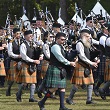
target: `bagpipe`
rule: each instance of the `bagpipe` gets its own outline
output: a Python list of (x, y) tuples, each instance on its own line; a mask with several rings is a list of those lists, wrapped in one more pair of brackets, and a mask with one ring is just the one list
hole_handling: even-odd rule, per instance
[[(94, 45), (91, 45), (91, 48), (89, 49), (90, 53), (90, 60), (93, 61), (94, 61), (96, 57), (100, 57), (99, 56), (101, 52), (101, 51), (97, 49)], [(85, 68), (89, 68), (87, 69), (94, 68), (92, 65), (88, 64), (82, 60), (78, 57), (78, 63), (84, 67)]]
[(76, 50), (72, 50), (74, 49), (71, 50), (66, 52), (66, 58), (70, 61), (75, 61), (75, 59), (78, 55), (80, 53)]
[[(66, 52), (66, 59), (70, 61), (75, 61), (75, 60), (77, 57), (79, 53), (77, 50), (75, 50), (71, 49), (71, 50)], [(74, 67), (73, 67), (69, 65), (70, 66), (66, 66), (66, 70), (68, 74), (69, 72), (72, 76), (74, 69)]]
[(36, 55), (34, 55), (36, 60), (38, 60), (40, 56), (42, 53), (42, 47), (41, 49), (38, 45), (35, 49), (34, 54)]
[(42, 46), (33, 41), (32, 40), (32, 45), (31, 43), (33, 50), (34, 48), (34, 58), (35, 60), (39, 60), (39, 58), (42, 53)]
[(99, 49), (98, 49), (93, 45), (91, 45), (90, 52), (90, 60), (93, 61), (97, 56), (98, 58), (101, 52)]

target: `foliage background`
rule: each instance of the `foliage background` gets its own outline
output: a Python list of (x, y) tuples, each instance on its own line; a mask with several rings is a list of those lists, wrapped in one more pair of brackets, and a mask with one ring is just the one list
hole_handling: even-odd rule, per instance
[[(94, 6), (96, 4), (97, 0), (0, 0), (0, 25), (5, 25), (6, 18), (7, 16), (7, 12), (9, 12), (11, 17), (12, 21), (14, 21), (14, 15), (17, 15), (17, 19), (19, 19), (23, 14), (22, 7), (25, 6), (26, 12), (26, 14), (30, 20), (31, 21), (34, 15), (33, 7), (34, 8), (35, 6), (36, 12), (38, 15), (38, 10), (43, 10), (45, 13), (46, 7), (47, 5), (48, 9), (51, 13), (54, 19), (57, 20), (58, 18), (58, 13), (60, 6), (62, 9), (62, 13), (61, 11), (62, 15), (61, 14), (62, 19), (66, 22), (69, 22), (71, 18), (72, 18), (75, 13), (75, 2), (77, 3), (78, 7), (80, 7), (87, 16), (89, 14), (89, 10), (91, 10)], [(109, 0), (100, 0), (101, 5), (105, 8), (105, 9), (110, 15), (110, 11)]]

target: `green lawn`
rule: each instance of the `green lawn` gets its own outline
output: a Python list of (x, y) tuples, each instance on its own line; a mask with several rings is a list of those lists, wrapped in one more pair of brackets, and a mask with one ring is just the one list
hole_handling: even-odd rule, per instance
[[(29, 90), (24, 90), (23, 93), (22, 97), (23, 101), (24, 102), (18, 102), (17, 103), (15, 94), (17, 91), (17, 84), (14, 84), (12, 88), (12, 92), (11, 90), (12, 95), (10, 96), (5, 96), (6, 87), (6, 83), (5, 85), (5, 88), (0, 88), (0, 110), (39, 110), (38, 104), (36, 102), (34, 103), (30, 103), (29, 100)], [(101, 100), (101, 98), (99, 97), (95, 97), (93, 93), (93, 100), (98, 104), (92, 105), (88, 105), (84, 104), (86, 103), (86, 91), (81, 89), (80, 87), (74, 98), (74, 102), (77, 104), (73, 105), (69, 105), (65, 103), (66, 107), (71, 108), (74, 110), (110, 110), (110, 97), (107, 97), (107, 100)], [(57, 95), (57, 99), (48, 99), (45, 106), (46, 110), (59, 110), (59, 98)], [(68, 80), (68, 85), (66, 90), (66, 94), (65, 99), (69, 94), (69, 90), (70, 92), (71, 85)], [(37, 96), (37, 94), (35, 94), (36, 99), (40, 100)]]

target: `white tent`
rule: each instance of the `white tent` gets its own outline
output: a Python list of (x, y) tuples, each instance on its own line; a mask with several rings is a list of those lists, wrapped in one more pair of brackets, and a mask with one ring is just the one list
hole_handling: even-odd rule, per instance
[[(103, 17), (107, 17), (108, 16), (109, 17), (110, 16), (107, 12), (102, 6), (98, 1), (91, 11), (91, 15), (92, 13), (94, 16), (94, 14), (98, 15), (96, 14), (101, 14), (101, 10), (102, 11), (102, 15)], [(88, 15), (89, 17), (90, 15), (90, 14)]]
[(78, 14), (77, 16), (77, 12), (72, 18), (72, 20), (74, 20), (76, 22), (81, 24), (81, 27), (83, 25), (83, 21), (79, 16)]
[(34, 16), (32, 20), (34, 21), (35, 20), (36, 22), (37, 18)]
[[(101, 10), (102, 12), (102, 17), (106, 17), (104, 18), (108, 17), (109, 19), (110, 16), (107, 12), (98, 1), (93, 8), (88, 16), (92, 16), (90, 15), (94, 16), (100, 14), (101, 14)], [(84, 28), (86, 24), (86, 20), (84, 20), (84, 24), (83, 26)]]
[(26, 15), (24, 13), (23, 16), (21, 18), (24, 24), (27, 28), (29, 31), (31, 29), (30, 22)]
[(65, 22), (60, 18), (62, 17), (58, 18), (57, 22), (64, 26), (65, 24)]
[(63, 26), (65, 25), (65, 22), (62, 20), (61, 15), (61, 8), (59, 8), (59, 14), (58, 15), (59, 17), (57, 21), (59, 23)]
[(25, 14), (22, 14), (24, 15), (20, 18), (24, 21), (28, 21), (29, 20)]

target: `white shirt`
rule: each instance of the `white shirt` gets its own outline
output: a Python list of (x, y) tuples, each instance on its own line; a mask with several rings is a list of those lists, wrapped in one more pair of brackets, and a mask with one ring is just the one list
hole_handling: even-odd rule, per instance
[(50, 59), (50, 52), (49, 45), (45, 43), (43, 46), (43, 52), (47, 59)]
[[(27, 53), (27, 49), (25, 44), (23, 42), (20, 47), (20, 54), (23, 60), (25, 60), (27, 62), (34, 62), (34, 60), (28, 57), (26, 53)], [(29, 43), (30, 42), (26, 41), (28, 44), (29, 46)]]
[[(18, 58), (19, 55), (18, 54), (14, 54), (13, 51), (13, 46), (11, 41), (8, 45), (8, 55), (13, 58)], [(18, 45), (17, 39), (15, 39), (15, 43)]]
[(80, 59), (89, 64), (92, 65), (92, 63), (86, 56), (84, 52), (84, 47), (82, 43), (80, 42), (79, 41), (76, 45), (76, 50), (79, 51), (80, 54), (78, 54), (80, 58)]
[(105, 43), (107, 36), (103, 36), (105, 35), (101, 36), (99, 40), (100, 44), (104, 46), (105, 48)]
[(99, 45), (99, 41), (95, 40), (96, 39), (90, 38), (92, 39), (92, 43), (98, 45)]
[(107, 37), (106, 44), (106, 45), (110, 47), (110, 36), (108, 39)]

